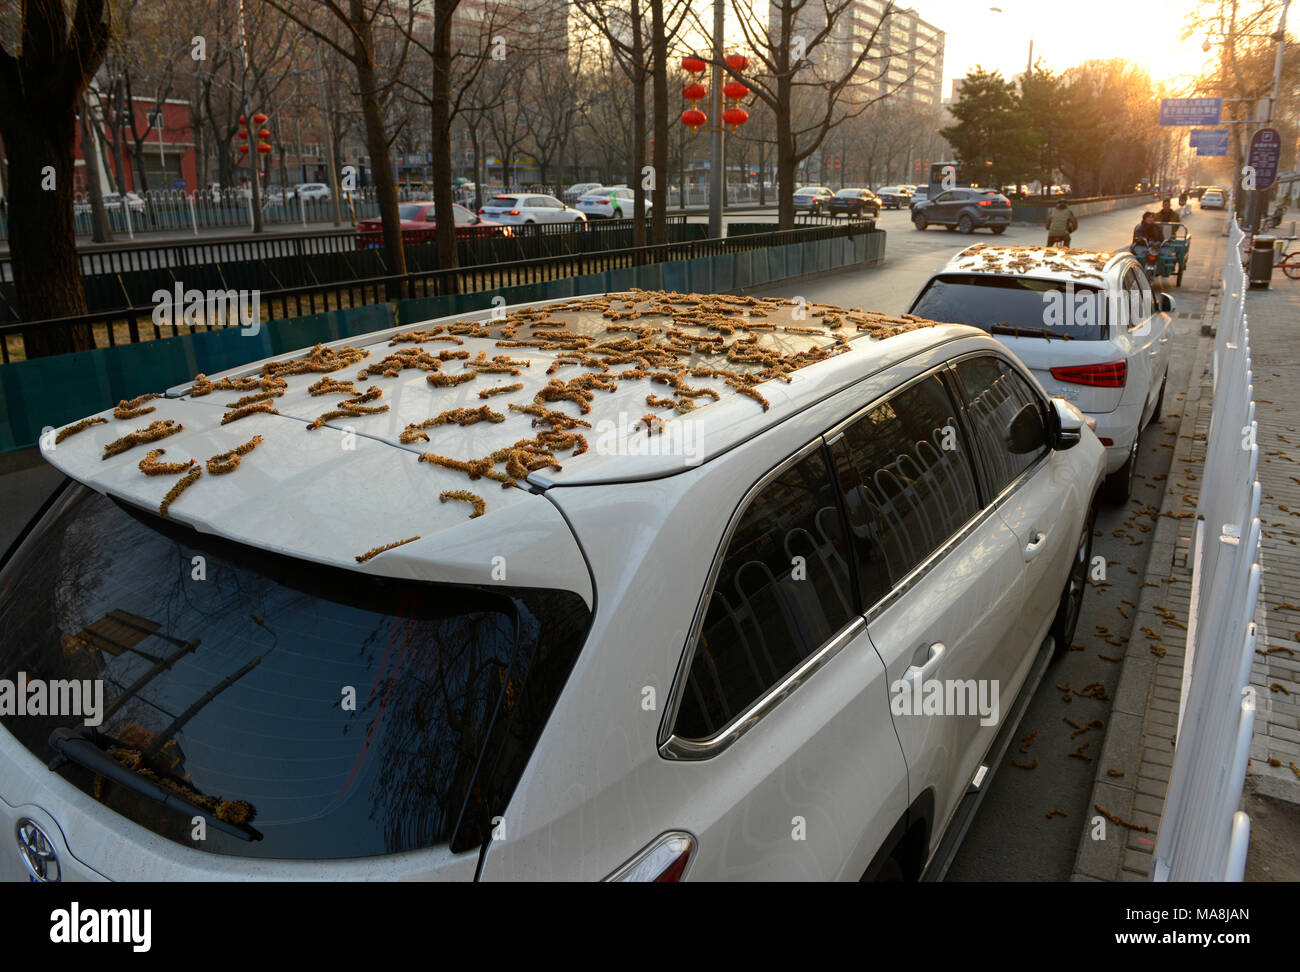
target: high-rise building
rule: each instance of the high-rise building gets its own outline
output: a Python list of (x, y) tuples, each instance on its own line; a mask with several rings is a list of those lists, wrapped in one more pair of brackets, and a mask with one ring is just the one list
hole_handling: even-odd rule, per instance
[[(840, 78), (859, 57), (865, 44), (872, 43), (871, 51), (856, 72), (855, 83), (869, 86), (866, 92), (873, 98), (883, 94), (935, 107), (941, 103), (945, 33), (921, 18), (915, 10), (892, 5), (885, 0), (854, 0), (839, 15), (828, 36), (807, 55), (815, 67), (827, 78)], [(794, 34), (810, 37), (825, 27), (826, 8), (809, 3), (803, 9)], [(774, 5), (770, 14), (775, 28), (779, 14)]]

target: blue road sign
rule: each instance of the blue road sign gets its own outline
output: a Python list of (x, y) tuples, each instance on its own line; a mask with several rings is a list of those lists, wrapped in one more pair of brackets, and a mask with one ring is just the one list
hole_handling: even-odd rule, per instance
[(1158, 125), (1165, 126), (1183, 126), (1216, 125), (1220, 122), (1222, 110), (1222, 98), (1162, 98)]
[(1256, 132), (1252, 138), (1247, 162), (1255, 171), (1255, 189), (1260, 190), (1268, 190), (1276, 180), (1281, 151), (1281, 140), (1278, 132), (1271, 128), (1264, 128)]
[(1197, 154), (1201, 156), (1226, 156), (1229, 142), (1229, 129), (1216, 129), (1194, 129), (1190, 134), (1190, 145), (1197, 149)]

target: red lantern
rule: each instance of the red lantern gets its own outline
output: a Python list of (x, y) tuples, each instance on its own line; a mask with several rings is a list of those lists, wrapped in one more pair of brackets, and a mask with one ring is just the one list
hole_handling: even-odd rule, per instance
[(246, 119), (244, 115), (240, 115), (238, 121), (241, 126), (246, 125)]
[(724, 62), (730, 69), (738, 73), (744, 71), (748, 65), (748, 60), (744, 55), (738, 54), (732, 54), (725, 57)]
[(270, 153), (272, 150), (272, 146), (268, 144), (263, 142), (258, 144), (257, 151), (262, 154)]
[(748, 87), (742, 83), (737, 81), (729, 81), (724, 86), (724, 93), (727, 98), (736, 101), (744, 99), (749, 95), (750, 91)]
[(269, 116), (263, 113), (259, 112), (252, 116), (253, 123), (257, 125), (262, 125), (267, 121)]
[(243, 154), (248, 154), (249, 150), (249, 146), (246, 144), (240, 144), (238, 147), (240, 152)]
[(748, 113), (745, 109), (737, 107), (733, 107), (723, 110), (723, 121), (730, 126), (734, 133), (739, 127), (747, 122), (748, 118)]
[(707, 68), (707, 63), (702, 59), (694, 55), (690, 55), (683, 58), (682, 64), (683, 69), (688, 73), (694, 75), (703, 73)]
[(704, 100), (707, 96), (707, 90), (705, 86), (698, 82), (693, 82), (684, 86), (682, 90), (683, 96), (688, 102), (695, 103)]
[(245, 140), (248, 138), (248, 133), (247, 129), (241, 128), (237, 134), (240, 139)]
[(707, 115), (702, 111), (695, 108), (682, 111), (681, 121), (693, 132), (707, 123)]
[(265, 140), (271, 138), (271, 133), (267, 128), (263, 128), (258, 131), (258, 135), (259, 139)]

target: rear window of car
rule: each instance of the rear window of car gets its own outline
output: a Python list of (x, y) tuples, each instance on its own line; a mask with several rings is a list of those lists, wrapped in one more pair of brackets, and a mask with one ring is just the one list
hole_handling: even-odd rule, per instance
[(997, 336), (1010, 336), (1009, 328), (1018, 329), (1018, 336), (1091, 340), (1103, 340), (1106, 336), (1106, 302), (1100, 288), (1075, 283), (1026, 277), (989, 274), (943, 274), (932, 279), (909, 309), (910, 313), (930, 320), (976, 326)]
[(399, 206), (399, 219), (406, 220), (415, 220), (421, 217), (424, 207), (420, 205), (414, 205), (408, 204)]
[[(74, 761), (56, 772), (119, 814), (179, 844), (228, 856), (291, 859), (336, 859), (396, 853), (449, 843), (455, 853), (481, 845), (490, 835), (492, 817), (502, 815), (582, 646), (591, 615), (581, 596), (563, 590), (464, 587), (378, 577), (269, 553), (182, 527), (72, 484), (0, 571), (0, 679), (102, 680), (103, 720), (90, 738), (103, 753), (183, 797), (182, 809), (171, 809)], [(43, 763), (57, 755), (49, 739), (56, 728), (91, 734), (79, 716), (9, 714), (0, 723)], [(251, 840), (208, 827), (205, 840), (193, 840), (190, 803), (202, 803)]]
[(834, 194), (838, 197), (861, 197), (864, 193), (864, 191), (860, 189), (842, 189)]
[(520, 205), (519, 197), (502, 195), (494, 197), (485, 203), (486, 206), (497, 208), (518, 208)]

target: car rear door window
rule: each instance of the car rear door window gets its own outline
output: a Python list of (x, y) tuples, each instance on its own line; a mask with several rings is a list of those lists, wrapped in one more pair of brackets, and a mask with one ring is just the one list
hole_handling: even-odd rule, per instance
[(1104, 340), (1106, 336), (1107, 303), (1097, 287), (1039, 278), (988, 273), (945, 273), (933, 278), (909, 308), (909, 313), (931, 320), (975, 326), (999, 336), (1036, 337), (1081, 340)]
[(863, 606), (870, 607), (969, 521), (980, 509), (970, 449), (943, 378), (936, 374), (922, 379), (860, 417), (831, 442), (831, 450), (850, 530)]
[(958, 362), (956, 367), (966, 399), (965, 414), (983, 460), (982, 467), (986, 472), (988, 497), (995, 497), (1047, 452), (1046, 417), (1042, 400), (1007, 361), (992, 355), (982, 355)]
[(698, 740), (713, 738), (856, 616), (842, 522), (831, 475), (820, 448), (777, 475), (749, 503), (732, 534), (713, 585), (673, 730), (680, 738)]

